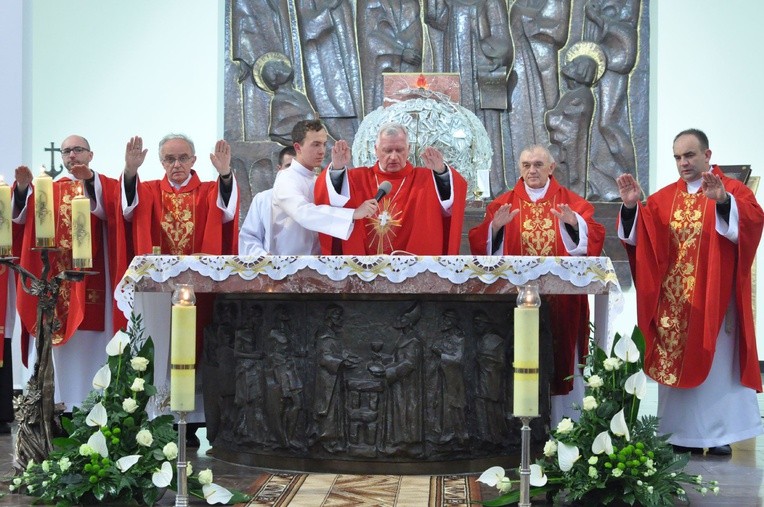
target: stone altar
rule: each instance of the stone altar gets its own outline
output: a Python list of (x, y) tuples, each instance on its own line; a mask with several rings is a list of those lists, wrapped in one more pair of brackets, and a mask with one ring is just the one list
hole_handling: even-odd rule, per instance
[[(201, 374), (199, 406), (204, 405), (208, 435), (217, 457), (245, 464), (294, 470), (417, 473), (449, 473), (481, 470), (517, 453), (520, 423), (511, 417), (511, 317), (517, 286), (534, 280), (543, 294), (593, 294), (597, 340), (604, 345), (612, 334), (612, 317), (620, 311), (622, 295), (609, 258), (454, 257), (242, 257), (148, 256), (135, 258), (115, 293), (120, 307), (126, 314), (133, 310), (143, 314), (147, 331), (156, 342), (155, 379), (166, 379), (169, 344), (169, 297), (175, 283), (191, 283), (197, 293), (218, 293), (214, 324), (205, 330), (204, 350), (198, 370)], [(157, 412), (167, 411), (167, 387), (157, 380), (159, 391), (154, 407)], [(545, 441), (544, 417), (537, 419), (536, 439)], [(553, 352), (544, 346), (542, 327), (542, 362)]]

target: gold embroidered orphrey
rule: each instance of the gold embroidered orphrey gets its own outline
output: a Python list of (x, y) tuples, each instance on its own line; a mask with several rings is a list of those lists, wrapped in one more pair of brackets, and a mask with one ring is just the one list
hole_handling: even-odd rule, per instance
[[(54, 257), (54, 272), (58, 273), (72, 269), (72, 257), (71, 253), (72, 245), (72, 239), (71, 235), (72, 229), (71, 205), (73, 198), (81, 193), (81, 184), (77, 179), (67, 182), (61, 181), (59, 186), (60, 194), (60, 202), (58, 208), (58, 222), (56, 226), (56, 235), (59, 251)], [(60, 343), (64, 340), (65, 328), (62, 323), (66, 321), (66, 317), (69, 313), (70, 301), (72, 294), (72, 282), (65, 281), (60, 285), (59, 294), (54, 311), (54, 317), (52, 328), (51, 342), (55, 345)], [(31, 330), (32, 334), (37, 335), (36, 322), (35, 329)]]
[(161, 228), (163, 235), (163, 243), (167, 248), (167, 252), (172, 255), (183, 255), (192, 252), (194, 235), (194, 212), (195, 206), (194, 192), (173, 193), (162, 191), (162, 206), (163, 214), (161, 218)]
[(523, 255), (538, 256), (547, 256), (554, 255), (554, 247), (556, 243), (556, 231), (554, 225), (554, 218), (550, 211), (554, 206), (553, 200), (538, 202), (527, 202), (520, 199), (521, 207), (521, 211), (519, 217), (521, 220), (521, 239)]
[(704, 213), (710, 200), (701, 193), (691, 194), (678, 190), (673, 203), (671, 218), (669, 224), (671, 246), (668, 271), (662, 282), (657, 309), (656, 336), (654, 347), (654, 354), (648, 366), (648, 375), (666, 385), (676, 385), (681, 378), (683, 359), (688, 337), (688, 326), (696, 284), (699, 254), (700, 256)]

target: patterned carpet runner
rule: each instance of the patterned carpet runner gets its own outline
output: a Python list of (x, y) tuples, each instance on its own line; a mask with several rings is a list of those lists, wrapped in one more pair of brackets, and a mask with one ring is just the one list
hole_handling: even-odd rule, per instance
[(253, 497), (248, 506), (291, 507), (368, 507), (377, 506), (406, 507), (439, 507), (443, 506), (456, 507), (470, 505), (470, 501), (480, 500), (480, 489), (475, 480), (477, 476), (409, 476), (375, 475), (296, 474), (279, 473), (260, 475), (252, 486), (249, 492)]

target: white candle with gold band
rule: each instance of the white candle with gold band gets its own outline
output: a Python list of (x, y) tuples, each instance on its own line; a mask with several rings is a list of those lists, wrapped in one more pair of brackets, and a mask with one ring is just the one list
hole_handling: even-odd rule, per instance
[(35, 207), (34, 211), (36, 244), (37, 247), (51, 247), (55, 246), (55, 226), (54, 213), (53, 182), (52, 178), (44, 172), (44, 166), (41, 170), (41, 174), (33, 179), (34, 195)]
[(82, 195), (78, 195), (72, 200), (71, 221), (72, 249), (72, 264), (74, 268), (92, 268), (92, 244), (90, 210), (90, 200)]
[(171, 411), (188, 412), (195, 410), (195, 373), (196, 351), (196, 309), (193, 288), (189, 285), (177, 285), (173, 297), (171, 321)]
[(0, 175), (0, 256), (10, 256), (12, 253), (12, 219), (11, 196), (11, 190), (10, 186), (6, 184), (5, 180)]
[(533, 286), (525, 286), (519, 291), (518, 304), (514, 311), (514, 374), (513, 413), (514, 417), (535, 417), (539, 415), (538, 409), (539, 387), (539, 312), (540, 300), (537, 289)]

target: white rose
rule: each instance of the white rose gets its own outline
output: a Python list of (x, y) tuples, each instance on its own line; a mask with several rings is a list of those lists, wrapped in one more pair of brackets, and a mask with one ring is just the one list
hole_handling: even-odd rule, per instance
[(548, 457), (551, 457), (555, 455), (557, 451), (557, 444), (554, 440), (550, 440), (545, 443), (543, 451), (544, 455)]
[(131, 414), (137, 410), (138, 406), (137, 402), (134, 399), (130, 398), (125, 398), (122, 403), (122, 406), (123, 410), (129, 414)]
[(583, 408), (585, 411), (589, 411), (594, 409), (598, 407), (598, 403), (596, 399), (592, 396), (587, 396), (583, 398)]
[(597, 388), (601, 387), (605, 384), (604, 383), (601, 377), (597, 375), (592, 375), (588, 380), (588, 386), (592, 388)]
[(169, 443), (165, 445), (162, 451), (167, 460), (173, 460), (177, 458), (178, 453), (178, 449), (177, 445), (173, 442), (169, 442)]
[(504, 494), (510, 491), (512, 487), (512, 485), (511, 480), (507, 477), (503, 477), (496, 486), (500, 493)]
[(141, 429), (137, 434), (135, 438), (138, 444), (145, 447), (150, 447), (153, 442), (153, 437), (150, 431), (145, 429)]
[(590, 466), (588, 470), (588, 473), (589, 477), (593, 478), (597, 478), (598, 476), (598, 472), (596, 468), (592, 466)]
[(598, 457), (596, 456), (591, 456), (588, 461), (589, 464), (591, 465), (595, 465), (598, 461)]
[(193, 470), (191, 462), (189, 462), (191, 461), (187, 462), (187, 476), (191, 476), (193, 472)]
[(619, 369), (622, 363), (620, 359), (616, 357), (612, 357), (604, 360), (603, 365), (606, 371), (611, 371)]
[(41, 464), (41, 467), (44, 472), (48, 473), (50, 470), (50, 463), (48, 460), (44, 460)]
[(95, 453), (94, 449), (89, 445), (85, 443), (79, 447), (79, 454), (82, 456), (88, 457)]
[(58, 464), (61, 471), (61, 472), (65, 472), (69, 469), (71, 465), (71, 460), (67, 457), (63, 457), (59, 460)]
[(146, 370), (149, 363), (149, 359), (142, 357), (133, 357), (130, 362), (132, 368), (136, 371), (142, 372)]
[(132, 391), (137, 392), (144, 391), (144, 386), (145, 380), (141, 378), (136, 378), (130, 388)]
[(622, 470), (618, 468), (614, 468), (612, 472), (613, 477), (617, 478), (621, 476), (623, 474), (623, 470)]
[(563, 418), (557, 425), (556, 431), (563, 434), (568, 433), (573, 429), (574, 425), (573, 421), (569, 418)]
[(213, 479), (213, 475), (211, 470), (210, 469), (206, 469), (202, 471), (201, 471), (198, 476), (198, 480), (201, 485), (207, 485), (212, 483)]

